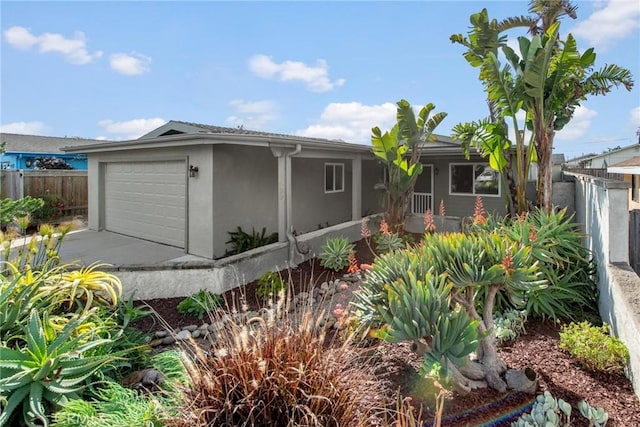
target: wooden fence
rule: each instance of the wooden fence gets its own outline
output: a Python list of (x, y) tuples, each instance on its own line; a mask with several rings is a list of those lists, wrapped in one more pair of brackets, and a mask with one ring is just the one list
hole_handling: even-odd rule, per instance
[(629, 262), (631, 266), (638, 275), (640, 275), (640, 210), (636, 209), (629, 212)]
[(569, 168), (563, 168), (563, 171), (603, 178), (624, 181), (624, 175), (616, 173), (608, 173), (606, 168), (589, 168), (571, 167)]
[(87, 171), (63, 170), (2, 170), (0, 174), (0, 197), (5, 198), (18, 199), (25, 196), (37, 197), (50, 196), (55, 196), (65, 200), (64, 214), (68, 216), (86, 215), (88, 204), (88, 182)]

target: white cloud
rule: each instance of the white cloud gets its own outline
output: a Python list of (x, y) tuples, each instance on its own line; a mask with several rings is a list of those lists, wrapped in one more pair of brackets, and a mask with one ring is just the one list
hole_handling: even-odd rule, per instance
[(277, 115), (275, 103), (269, 100), (257, 101), (246, 101), (238, 99), (229, 102), (229, 105), (234, 109), (235, 114), (226, 119), (227, 123), (234, 126), (242, 126), (247, 129), (262, 130), (267, 125), (277, 119)]
[(271, 57), (264, 55), (255, 55), (249, 59), (249, 68), (253, 73), (262, 78), (276, 78), (282, 81), (294, 81), (296, 80), (305, 82), (309, 90), (313, 92), (326, 92), (345, 84), (345, 79), (339, 79), (331, 81), (328, 76), (328, 65), (325, 60), (320, 59), (316, 61), (315, 66), (310, 66), (298, 61), (285, 61), (279, 64), (273, 61)]
[(631, 35), (637, 37), (637, 30), (640, 29), (640, 3), (636, 0), (611, 0), (603, 7), (598, 9), (585, 20), (577, 24), (571, 31), (574, 35), (582, 37), (588, 40), (593, 45), (605, 48), (617, 41), (625, 38)]
[(45, 135), (49, 128), (44, 123), (37, 121), (32, 121), (30, 122), (17, 122), (1, 125), (0, 126), (0, 132), (20, 134), (33, 135)]
[(557, 133), (555, 138), (559, 140), (574, 140), (584, 135), (589, 128), (592, 120), (598, 113), (583, 106), (577, 107), (571, 120), (562, 130)]
[(119, 73), (130, 76), (143, 74), (150, 70), (151, 58), (133, 51), (131, 54), (119, 53), (112, 54), (109, 58), (110, 66), (113, 70)]
[(131, 139), (135, 139), (165, 124), (165, 120), (161, 118), (152, 118), (148, 119), (135, 119), (127, 121), (115, 122), (112, 120), (107, 119), (99, 121), (98, 125), (103, 128), (105, 132), (112, 134), (116, 134), (118, 138)]
[(378, 126), (383, 132), (390, 129), (396, 123), (396, 116), (397, 106), (391, 102), (378, 105), (364, 105), (358, 102), (349, 103), (331, 103), (324, 109), (318, 122), (304, 129), (297, 131), (296, 135), (311, 137), (343, 140), (347, 142), (366, 144), (370, 144), (371, 130), (374, 126)]
[(640, 106), (632, 109), (629, 113), (629, 122), (631, 126), (636, 128), (640, 128)]
[(90, 54), (87, 50), (85, 37), (82, 32), (76, 32), (73, 38), (65, 38), (63, 35), (55, 33), (44, 33), (40, 35), (35, 35), (27, 28), (18, 26), (14, 26), (4, 31), (5, 40), (12, 46), (19, 49), (26, 50), (36, 47), (40, 53), (52, 52), (61, 54), (65, 57), (67, 61), (73, 64), (86, 64), (101, 57), (104, 52), (98, 51)]

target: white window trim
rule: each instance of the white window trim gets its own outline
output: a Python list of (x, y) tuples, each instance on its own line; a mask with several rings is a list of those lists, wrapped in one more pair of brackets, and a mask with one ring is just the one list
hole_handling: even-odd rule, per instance
[[(325, 194), (337, 193), (345, 191), (345, 181), (344, 177), (345, 169), (344, 163), (324, 163), (324, 190)], [(327, 189), (327, 170), (330, 165), (333, 175), (333, 189)], [(342, 185), (340, 186), (343, 188), (336, 190), (337, 177), (339, 178)], [(336, 166), (340, 166), (341, 170), (341, 174), (336, 175)]]
[[(449, 195), (456, 196), (467, 196), (474, 197), (478, 196), (485, 197), (501, 197), (502, 184), (501, 179), (498, 179), (498, 194), (475, 193), (475, 186), (473, 186), (473, 193), (456, 193), (451, 191), (452, 185), (452, 166), (469, 166), (474, 167), (480, 165), (485, 167), (489, 167), (489, 163), (475, 162), (473, 163), (449, 163), (449, 176), (448, 189)], [(500, 178), (500, 174), (498, 171), (498, 175)]]

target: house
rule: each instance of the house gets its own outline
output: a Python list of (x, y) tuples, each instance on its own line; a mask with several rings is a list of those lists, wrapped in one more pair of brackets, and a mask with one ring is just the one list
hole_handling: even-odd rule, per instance
[(610, 173), (617, 173), (623, 175), (623, 180), (630, 183), (631, 187), (629, 191), (629, 210), (640, 209), (640, 155), (636, 156), (611, 165), (606, 169)]
[(576, 167), (596, 169), (607, 169), (609, 166), (631, 158), (635, 156), (640, 156), (640, 144), (636, 143), (628, 146), (612, 150), (598, 155), (584, 156), (567, 161), (567, 165)]
[(0, 143), (5, 143), (4, 153), (0, 153), (0, 170), (38, 169), (39, 162), (46, 161), (63, 161), (71, 168), (77, 170), (87, 170), (87, 156), (83, 153), (66, 153), (61, 150), (62, 147), (73, 147), (97, 143), (100, 141), (90, 139), (41, 136), (6, 133), (0, 133)]
[[(277, 232), (279, 241), (294, 243), (295, 236), (337, 224), (359, 219), (363, 216), (381, 211), (384, 169), (371, 152), (371, 147), (337, 141), (206, 125), (172, 120), (138, 139), (64, 148), (67, 153), (87, 153), (89, 182), (89, 229), (106, 230), (182, 248), (189, 254), (215, 259), (225, 255), (230, 232), (240, 227), (245, 231), (266, 229), (268, 233)], [(444, 136), (422, 147), (424, 170), (416, 185), (412, 211), (420, 215), (443, 199), (448, 215), (471, 216), (476, 195), (483, 195), (487, 211), (503, 210), (502, 191), (497, 175), (487, 180), (475, 180), (487, 169), (488, 163), (475, 154), (470, 161), (463, 157), (459, 144)]]

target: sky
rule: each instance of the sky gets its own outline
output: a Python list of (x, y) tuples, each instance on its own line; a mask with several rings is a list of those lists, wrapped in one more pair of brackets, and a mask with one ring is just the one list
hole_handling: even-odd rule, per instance
[[(1, 1), (0, 132), (117, 140), (135, 139), (170, 120), (176, 120), (346, 141), (370, 145), (371, 127), (390, 129), (395, 122), (396, 102), (405, 98), (417, 109), (430, 102), (448, 115), (435, 132), (446, 136), (457, 123), (481, 119), (488, 114), (478, 71), (463, 59), (464, 47), (450, 43), (449, 35), (469, 32), (469, 16), (487, 7), (490, 19), (527, 15), (528, 1), (426, 1), (417, 2), (395, 1), (338, 1), (186, 2), (154, 1), (119, 2), (69, 1), (63, 2)], [(555, 136), (554, 151), (570, 158), (637, 143), (640, 124), (640, 1), (634, 0), (573, 1), (578, 7), (578, 19), (563, 19), (560, 35), (574, 34), (580, 52), (594, 46), (597, 56), (595, 69), (614, 63), (631, 71), (637, 84), (630, 93), (621, 87), (604, 96), (591, 97), (576, 110), (573, 120)], [(511, 32), (510, 43), (514, 47), (519, 34)]]

